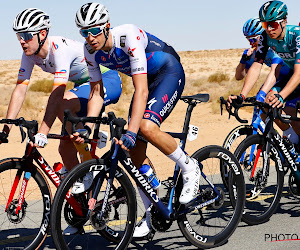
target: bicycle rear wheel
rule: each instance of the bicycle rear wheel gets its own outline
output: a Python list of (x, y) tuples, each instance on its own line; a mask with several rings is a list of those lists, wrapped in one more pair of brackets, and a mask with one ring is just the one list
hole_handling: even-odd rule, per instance
[[(271, 143), (271, 148), (269, 156), (266, 153), (266, 139), (261, 135), (251, 135), (240, 144), (235, 153), (236, 156), (239, 161), (243, 171), (246, 187), (246, 198), (245, 209), (242, 218), (243, 221), (250, 225), (254, 225), (266, 222), (276, 210), (280, 201), (283, 187), (284, 178), (283, 163), (279, 153), (274, 144)], [(263, 174), (264, 170), (263, 166), (264, 162), (268, 162), (269, 169), (265, 175)]]
[[(8, 248), (37, 249), (43, 242), (45, 240), (50, 223), (50, 213), (52, 197), (48, 184), (45, 180), (43, 175), (37, 167), (30, 169), (31, 176), (28, 182), (23, 201), (22, 207), (18, 213), (16, 212), (21, 188), (24, 182), (24, 173), (29, 170), (24, 160), (17, 158), (9, 158), (0, 161), (0, 242), (1, 248), (8, 249)], [(16, 191), (7, 209), (6, 208), (13, 186), (14, 181), (18, 171), (21, 171), (21, 177), (16, 187)]]
[[(207, 146), (195, 152), (192, 157), (198, 160), (201, 170), (209, 181), (202, 177), (200, 177), (200, 185), (198, 197), (202, 198), (202, 204), (216, 197), (216, 194), (213, 190), (209, 182), (213, 184), (218, 190), (221, 195), (220, 199), (209, 205), (196, 209), (177, 220), (178, 224), (181, 231), (188, 241), (199, 248), (212, 248), (224, 244), (236, 229), (241, 218), (245, 200), (245, 188), (243, 175), (239, 165), (234, 155), (227, 150), (219, 146)], [(221, 160), (229, 170), (229, 175), (228, 182), (229, 188), (227, 189), (223, 182), (220, 170), (220, 164)], [(180, 190), (177, 189), (176, 198), (179, 199), (180, 194)]]
[[(53, 212), (51, 215), (51, 222), (52, 236), (57, 249), (95, 249), (95, 245), (104, 249), (112, 247), (115, 249), (123, 249), (127, 247), (131, 239), (135, 225), (136, 215), (136, 198), (135, 191), (129, 179), (122, 169), (118, 167), (112, 187), (110, 189), (109, 197), (105, 213), (100, 222), (97, 217), (100, 215), (107, 182), (107, 174), (109, 170), (109, 164), (102, 159), (92, 159), (78, 165), (71, 171), (68, 174), (57, 190), (53, 203)], [(92, 172), (94, 177), (93, 185), (85, 192), (78, 195), (74, 195), (75, 199), (78, 201), (83, 212), (83, 216), (76, 215), (73, 209), (66, 200), (65, 197), (72, 188), (73, 184), (79, 179), (89, 172)], [(92, 194), (96, 186), (98, 178), (101, 173), (103, 173), (103, 182), (94, 207), (88, 215), (89, 202)], [(68, 236), (63, 234), (64, 229), (69, 225), (80, 228), (80, 233)]]

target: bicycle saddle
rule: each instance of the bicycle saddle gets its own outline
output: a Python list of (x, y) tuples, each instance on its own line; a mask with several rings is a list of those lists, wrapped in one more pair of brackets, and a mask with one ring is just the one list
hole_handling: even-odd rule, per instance
[(184, 101), (189, 101), (196, 100), (202, 102), (208, 102), (209, 98), (209, 94), (195, 94), (197, 95), (187, 96), (181, 96), (180, 99)]

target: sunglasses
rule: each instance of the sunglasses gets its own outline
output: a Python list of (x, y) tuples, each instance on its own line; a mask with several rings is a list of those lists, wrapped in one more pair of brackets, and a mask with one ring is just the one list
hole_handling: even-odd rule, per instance
[(85, 38), (87, 38), (89, 35), (90, 33), (93, 37), (94, 36), (100, 35), (103, 31), (103, 29), (101, 29), (101, 26), (95, 26), (97, 27), (93, 27), (88, 29), (80, 29), (80, 34)]
[(277, 29), (279, 26), (279, 24), (284, 20), (280, 20), (276, 21), (262, 22), (261, 23), (263, 28), (266, 29), (269, 27), (273, 29)]
[(34, 35), (38, 33), (39, 32), (19, 32), (21, 33), (16, 33), (17, 37), (19, 41), (22, 40), (27, 41), (32, 40)]
[(258, 35), (254, 37), (246, 37), (246, 38), (250, 43), (254, 43), (257, 42), (257, 41), (260, 36), (261, 35)]

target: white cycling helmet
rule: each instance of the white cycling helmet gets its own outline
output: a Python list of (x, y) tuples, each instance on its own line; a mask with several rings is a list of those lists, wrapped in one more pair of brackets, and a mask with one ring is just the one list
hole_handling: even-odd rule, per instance
[(104, 5), (97, 3), (88, 3), (86, 4), (85, 4), (77, 11), (75, 19), (76, 24), (78, 28), (87, 28), (92, 26), (101, 24), (103, 27), (110, 19), (109, 13)]
[(13, 23), (13, 30), (16, 32), (37, 32), (41, 30), (46, 29), (48, 30), (51, 26), (49, 17), (46, 13), (39, 9), (35, 8), (28, 8), (19, 13), (16, 17)]

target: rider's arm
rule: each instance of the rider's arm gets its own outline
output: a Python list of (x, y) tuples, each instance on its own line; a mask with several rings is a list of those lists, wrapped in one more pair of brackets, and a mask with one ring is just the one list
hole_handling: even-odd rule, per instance
[(135, 91), (133, 99), (132, 110), (131, 117), (130, 121), (128, 125), (128, 130), (133, 132), (137, 134), (138, 130), (139, 130), (140, 124), (144, 114), (147, 102), (148, 96), (147, 74), (138, 74), (132, 76), (133, 82), (134, 88), (135, 86)]
[(286, 99), (296, 88), (299, 85), (300, 81), (300, 64), (295, 64), (294, 67), (294, 72), (292, 76), (286, 85), (280, 92), (279, 94), (281, 95), (283, 99)]
[(240, 62), (237, 67), (236, 70), (235, 77), (237, 81), (239, 81), (243, 79), (246, 75), (248, 71), (245, 66), (247, 65)]
[[(21, 108), (26, 96), (26, 93), (28, 85), (27, 84), (23, 84), (20, 82), (21, 83), (17, 84), (11, 96), (10, 102), (8, 108), (6, 118), (9, 119), (15, 119), (17, 116)], [(12, 126), (11, 124), (6, 124), (3, 129), (4, 132), (8, 134)]]
[(282, 65), (276, 64), (272, 64), (271, 67), (271, 69), (264, 83), (264, 84), (261, 89), (263, 91), (266, 93), (268, 93), (274, 85), (278, 76), (281, 66)]
[(245, 79), (245, 81), (243, 87), (240, 93), (246, 97), (257, 81), (259, 77), (261, 70), (262, 66), (263, 65), (257, 62), (254, 62), (250, 68)]

